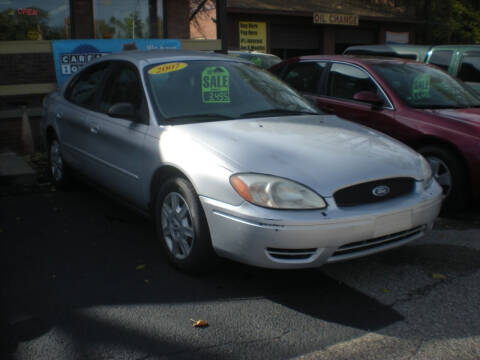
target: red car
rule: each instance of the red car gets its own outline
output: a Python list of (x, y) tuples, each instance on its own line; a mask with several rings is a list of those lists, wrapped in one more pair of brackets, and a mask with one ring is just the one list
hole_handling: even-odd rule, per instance
[(310, 99), (323, 111), (367, 126), (387, 134), (407, 144), (425, 156), (431, 166), (435, 177), (445, 191), (444, 211), (451, 213), (463, 209), (471, 199), (480, 199), (480, 100), (469, 87), (441, 70), (433, 66), (404, 59), (392, 59), (342, 56), (305, 56), (287, 60), (269, 69), (272, 72)]

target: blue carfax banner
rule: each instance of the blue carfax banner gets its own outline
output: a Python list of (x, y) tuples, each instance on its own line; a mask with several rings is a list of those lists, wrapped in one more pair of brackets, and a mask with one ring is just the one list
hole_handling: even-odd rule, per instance
[(90, 40), (58, 40), (52, 41), (53, 54), (57, 81), (59, 88), (73, 74), (77, 72), (80, 68), (99, 57), (110, 53), (131, 50), (174, 49), (180, 49), (181, 45), (180, 40), (176, 39), (104, 39), (94, 39)]

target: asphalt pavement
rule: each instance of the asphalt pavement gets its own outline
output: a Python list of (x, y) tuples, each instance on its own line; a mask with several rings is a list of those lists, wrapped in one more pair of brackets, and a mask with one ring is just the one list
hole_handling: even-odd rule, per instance
[[(0, 223), (2, 282), (2, 359), (350, 359), (480, 359), (480, 211), (472, 210), (453, 219), (440, 219), (431, 233), (423, 239), (396, 250), (348, 262), (328, 265), (318, 269), (295, 271), (274, 271), (255, 268), (225, 261), (210, 275), (192, 276), (175, 271), (167, 263), (150, 222), (88, 186), (78, 184), (69, 191), (56, 190), (44, 178), (35, 185), (0, 186)], [(204, 328), (193, 327), (193, 321), (204, 320), (210, 324)]]

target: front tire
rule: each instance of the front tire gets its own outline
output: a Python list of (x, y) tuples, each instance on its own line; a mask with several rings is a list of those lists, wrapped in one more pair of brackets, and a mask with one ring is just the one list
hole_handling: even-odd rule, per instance
[(444, 193), (445, 197), (442, 207), (442, 213), (451, 215), (464, 209), (467, 205), (467, 184), (465, 170), (459, 158), (450, 151), (438, 146), (426, 146), (418, 150), (426, 159), (431, 166), (433, 175), (442, 188)]
[(197, 194), (189, 181), (182, 177), (175, 177), (167, 180), (161, 187), (157, 195), (155, 203), (155, 223), (158, 237), (161, 242), (170, 263), (175, 267), (183, 271), (193, 273), (203, 272), (211, 267), (216, 257), (211, 242), (207, 221)]

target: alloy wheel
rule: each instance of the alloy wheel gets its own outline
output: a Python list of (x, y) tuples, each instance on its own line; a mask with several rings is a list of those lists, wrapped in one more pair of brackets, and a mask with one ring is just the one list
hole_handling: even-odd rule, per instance
[(442, 188), (445, 195), (448, 196), (451, 190), (452, 186), (452, 176), (450, 170), (446, 164), (443, 160), (437, 157), (433, 156), (427, 156), (426, 158), (429, 163), (431, 167), (433, 176)]
[(161, 212), (161, 223), (163, 238), (171, 254), (177, 259), (182, 260), (188, 257), (192, 249), (194, 240), (194, 234), (190, 210), (187, 203), (180, 193), (174, 192), (170, 192), (163, 201)]
[(55, 182), (59, 182), (63, 179), (64, 175), (64, 165), (59, 143), (57, 140), (53, 140), (50, 146), (50, 168), (52, 176)]

